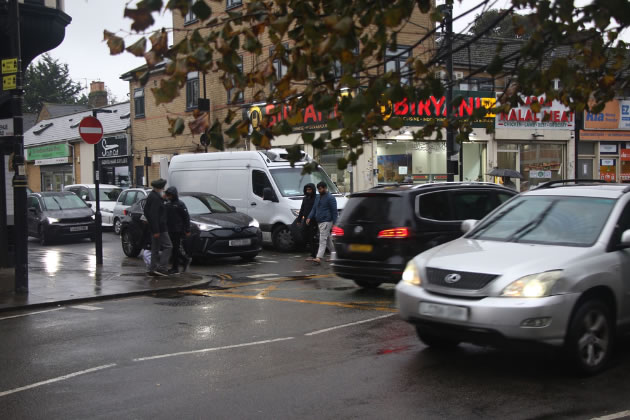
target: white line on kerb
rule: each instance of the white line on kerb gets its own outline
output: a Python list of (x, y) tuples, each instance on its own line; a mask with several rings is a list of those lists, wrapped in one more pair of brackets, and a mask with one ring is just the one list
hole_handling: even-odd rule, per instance
[(131, 359), (135, 362), (143, 361), (152, 360), (171, 357), (177, 356), (194, 354), (210, 352), (229, 349), (259, 345), (277, 342), (291, 340), (295, 337), (283, 337), (285, 338), (280, 338), (268, 340), (230, 345), (218, 347), (210, 348), (166, 354)]
[(103, 365), (88, 369), (72, 373), (55, 378), (44, 381), (39, 382), (21, 387), (10, 390), (5, 391), (0, 393), (0, 397), (23, 391), (45, 385), (61, 381), (89, 373), (106, 369), (118, 365), (114, 363), (115, 364), (111, 364)]
[(45, 313), (62, 310), (66, 308), (62, 307), (58, 308), (40, 311), (32, 312), (16, 315), (4, 317), (0, 318), (0, 320), (3, 320), (16, 318)]
[(268, 273), (266, 274), (262, 274), (246, 276), (249, 278), (253, 278), (252, 279), (268, 277), (274, 276), (278, 276), (278, 274), (272, 273)]
[(378, 320), (393, 316), (396, 314), (391, 313), (393, 314), (389, 314), (381, 316), (363, 320), (351, 323), (340, 325), (304, 334), (306, 336), (310, 336), (319, 334), (323, 333), (342, 328), (348, 327)]
[(594, 418), (591, 420), (613, 420), (622, 418), (626, 417), (630, 417), (630, 410), (625, 410), (627, 411), (623, 411), (600, 417)]

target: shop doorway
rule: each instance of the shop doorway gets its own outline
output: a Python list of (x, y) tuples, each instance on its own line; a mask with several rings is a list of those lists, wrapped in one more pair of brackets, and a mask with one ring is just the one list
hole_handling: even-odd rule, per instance
[[(517, 144), (504, 144), (499, 147), (497, 154), (497, 168), (504, 169), (509, 169), (521, 172), (520, 171), (521, 169), (520, 160), (520, 153), (519, 148)], [(521, 192), (521, 180), (517, 179), (512, 180), (516, 185), (516, 190)], [(503, 181), (499, 179), (493, 179), (494, 182), (500, 183)]]
[(594, 179), (594, 175), (593, 171), (594, 165), (594, 158), (583, 158), (585, 159), (580, 158), (578, 161), (578, 179), (590, 179), (588, 180)]
[(40, 166), (41, 174), (41, 191), (59, 192), (62, 191), (65, 186), (74, 184), (74, 179), (72, 165), (44, 168)]

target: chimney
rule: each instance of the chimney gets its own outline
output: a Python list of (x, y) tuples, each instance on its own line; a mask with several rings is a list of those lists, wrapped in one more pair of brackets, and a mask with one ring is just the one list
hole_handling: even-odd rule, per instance
[(104, 82), (96, 81), (90, 82), (90, 92), (88, 98), (88, 104), (90, 108), (98, 108), (106, 106), (108, 104), (108, 100)]

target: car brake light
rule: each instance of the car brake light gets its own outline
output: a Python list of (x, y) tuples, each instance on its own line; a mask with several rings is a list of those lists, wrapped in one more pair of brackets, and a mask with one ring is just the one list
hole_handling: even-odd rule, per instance
[(123, 215), (125, 215), (125, 217), (128, 213), (128, 212), (125, 208), (123, 211)]
[(345, 231), (341, 228), (336, 226), (333, 226), (332, 230), (331, 235), (335, 237), (339, 237), (344, 236)]
[(407, 238), (410, 236), (410, 232), (408, 228), (405, 227), (401, 228), (396, 228), (379, 231), (378, 238)]

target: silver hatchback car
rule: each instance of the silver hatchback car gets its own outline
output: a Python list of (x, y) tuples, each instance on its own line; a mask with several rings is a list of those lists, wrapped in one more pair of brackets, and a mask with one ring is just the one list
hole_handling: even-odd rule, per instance
[(113, 209), (113, 222), (114, 232), (119, 235), (121, 230), (122, 219), (126, 215), (125, 211), (135, 203), (147, 197), (148, 193), (152, 190), (143, 188), (131, 188), (123, 191), (119, 196)]
[(467, 342), (484, 345), (499, 345), (516, 341), (540, 343), (563, 348), (580, 372), (591, 374), (601, 371), (610, 359), (617, 334), (630, 327), (630, 193), (630, 187), (619, 184), (601, 184), (596, 182), (554, 181), (511, 199), (479, 222), (466, 220), (461, 227), (467, 233), (461, 238), (422, 253), (411, 260), (396, 288), (397, 305), (402, 318), (415, 325), (419, 338), (429, 346), (445, 347)]

